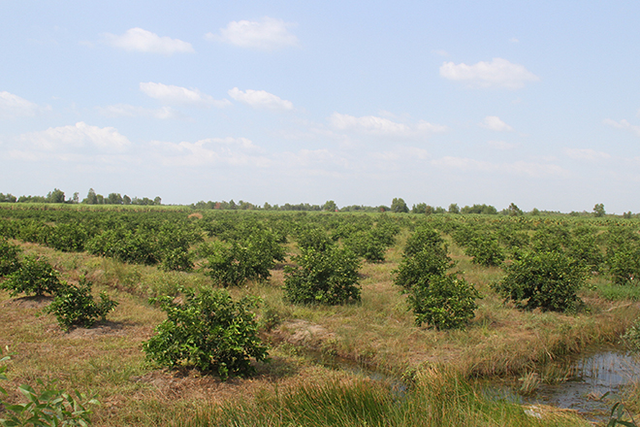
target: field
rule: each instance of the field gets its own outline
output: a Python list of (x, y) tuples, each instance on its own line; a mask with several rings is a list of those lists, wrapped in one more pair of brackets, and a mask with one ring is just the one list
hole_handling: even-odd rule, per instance
[[(267, 425), (272, 426), (323, 425), (357, 426), (368, 425), (586, 426), (591, 424), (574, 412), (548, 407), (537, 408), (538, 417), (516, 402), (491, 397), (482, 392), (481, 381), (498, 378), (517, 380), (535, 373), (544, 381), (555, 381), (545, 367), (547, 362), (597, 346), (618, 343), (640, 315), (638, 282), (632, 256), (640, 256), (640, 222), (636, 219), (549, 216), (365, 214), (196, 211), (187, 209), (109, 210), (81, 210), (61, 206), (44, 210), (0, 207), (0, 235), (21, 248), (21, 259), (32, 254), (49, 261), (64, 280), (74, 285), (84, 279), (92, 283), (94, 296), (103, 291), (119, 305), (92, 328), (62, 329), (53, 314), (42, 311), (53, 300), (52, 296), (13, 295), (0, 289), (0, 345), (12, 354), (2, 387), (7, 390), (6, 402), (21, 402), (17, 385), (54, 381), (57, 388), (93, 396), (101, 403), (91, 407), (93, 426), (131, 425)], [(168, 295), (180, 299), (180, 289), (208, 289), (226, 287), (235, 300), (252, 294), (263, 301), (255, 310), (259, 336), (269, 347), (269, 360), (251, 363), (256, 373), (221, 381), (217, 375), (182, 366), (172, 369), (159, 367), (146, 359), (142, 347), (167, 315), (148, 298)], [(461, 328), (439, 329), (427, 323), (417, 326), (405, 294), (394, 281), (405, 258), (406, 243), (420, 229), (435, 230), (444, 241), (453, 266), (447, 269), (474, 286), (480, 297), (472, 319)], [(306, 253), (302, 241), (318, 232), (338, 248), (350, 248), (359, 254), (358, 282), (361, 289), (358, 300), (336, 305), (291, 303), (284, 295), (285, 278)], [(495, 290), (508, 271), (508, 267), (528, 253), (554, 252), (572, 258), (588, 276), (577, 292), (579, 302), (567, 310), (521, 309)], [(242, 265), (242, 254), (253, 249), (272, 254), (255, 265), (244, 281), (237, 271), (225, 277), (224, 265)], [(638, 410), (638, 399), (631, 392), (624, 403), (633, 411)], [(496, 242), (491, 250), (477, 242)], [(629, 252), (630, 260), (619, 257)], [(232, 252), (237, 246), (246, 252)]]

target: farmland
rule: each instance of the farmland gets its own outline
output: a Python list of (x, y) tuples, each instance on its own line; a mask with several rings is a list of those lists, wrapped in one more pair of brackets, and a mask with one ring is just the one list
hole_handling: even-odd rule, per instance
[[(93, 407), (93, 425), (459, 425), (590, 425), (578, 414), (548, 406), (540, 418), (527, 415), (522, 405), (482, 394), (478, 383), (487, 379), (519, 379), (535, 373), (544, 381), (555, 381), (544, 368), (548, 362), (598, 346), (617, 345), (639, 315), (640, 221), (631, 218), (542, 215), (413, 214), (229, 211), (152, 206), (113, 209), (81, 206), (16, 204), (0, 210), (0, 234), (7, 245), (19, 248), (19, 263), (30, 257), (48, 261), (65, 284), (91, 283), (94, 298), (101, 292), (119, 305), (91, 327), (62, 328), (54, 315), (43, 310), (52, 303), (53, 295), (29, 296), (0, 289), (0, 346), (12, 352), (3, 386), (9, 402), (19, 402), (18, 385), (54, 380), (57, 388), (95, 396), (102, 404)], [(267, 360), (254, 360), (226, 380), (226, 371), (199, 369), (184, 355), (165, 368), (143, 350), (167, 315), (159, 302), (162, 297), (180, 307), (191, 291), (226, 289), (233, 300), (256, 296), (260, 300), (254, 308), (257, 338), (269, 348)], [(453, 323), (417, 316), (416, 304), (433, 298), (413, 291), (422, 278), (413, 279), (410, 261), (422, 251), (421, 234), (436, 244), (444, 261), (436, 266), (438, 277), (472, 286), (471, 315)], [(511, 284), (529, 262), (560, 263), (574, 283), (552, 303), (537, 296), (553, 294), (549, 289), (521, 297)], [(349, 282), (343, 287), (314, 287), (335, 270)], [(336, 368), (336, 360), (380, 374), (375, 380), (354, 369)], [(631, 390), (624, 398), (628, 409), (637, 412), (639, 399)], [(398, 284), (400, 271), (407, 272), (409, 285)], [(397, 381), (407, 388), (398, 397)]]

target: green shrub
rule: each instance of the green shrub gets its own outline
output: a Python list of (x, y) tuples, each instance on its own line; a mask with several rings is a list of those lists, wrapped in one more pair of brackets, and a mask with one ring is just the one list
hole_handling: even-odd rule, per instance
[(640, 245), (635, 247), (633, 245), (629, 244), (608, 255), (607, 264), (609, 268), (609, 272), (612, 278), (613, 282), (619, 285), (636, 284), (640, 281)]
[(506, 275), (495, 287), (496, 291), (507, 300), (512, 300), (518, 308), (529, 309), (541, 308), (546, 311), (565, 311), (575, 309), (581, 302), (576, 293), (585, 282), (586, 275), (584, 269), (574, 260), (560, 252), (552, 251), (553, 252), (528, 253), (505, 268)]
[(0, 238), (0, 278), (1, 278), (12, 273), (20, 268), (20, 263), (18, 257), (21, 251), (19, 247), (5, 240)]
[(454, 264), (449, 256), (428, 246), (411, 256), (405, 256), (399, 265), (398, 269), (394, 271), (395, 274), (394, 283), (407, 291), (416, 286), (423, 286), (429, 281), (432, 276), (441, 276), (445, 274), (448, 269), (452, 268)]
[(442, 258), (447, 256), (448, 248), (444, 240), (437, 231), (429, 227), (424, 226), (417, 229), (407, 240), (404, 251), (404, 255), (408, 257), (412, 256), (426, 249), (436, 256)]
[[(53, 382), (45, 386), (38, 378), (37, 383), (45, 389), (39, 393), (30, 385), (20, 385), (17, 390), (27, 399), (27, 403), (17, 404), (10, 404), (0, 399), (0, 408), (5, 408), (0, 414), (0, 425), (7, 427), (30, 426), (38, 427), (43, 426), (87, 426), (91, 424), (90, 416), (92, 411), (86, 408), (89, 405), (100, 404), (97, 400), (88, 398), (77, 391), (72, 395), (55, 388)], [(0, 368), (0, 380), (7, 380), (5, 374), (7, 367), (3, 364)], [(10, 360), (10, 355), (4, 356), (0, 347), (0, 363)], [(7, 394), (1, 386), (0, 393)]]
[(387, 248), (384, 243), (376, 238), (372, 232), (359, 232), (346, 239), (344, 245), (356, 254), (356, 255), (361, 257), (370, 262), (380, 262), (384, 261), (385, 253)]
[(473, 285), (468, 283), (454, 273), (445, 275), (432, 275), (419, 284), (414, 286), (407, 292), (409, 304), (415, 315), (415, 322), (418, 327), (424, 323), (439, 329), (448, 329), (464, 327), (474, 317), (474, 313), (477, 308), (476, 298), (479, 298), (479, 294)]
[(93, 326), (96, 321), (100, 320), (104, 321), (108, 313), (114, 309), (118, 304), (116, 301), (110, 300), (104, 291), (100, 295), (100, 302), (96, 302), (91, 293), (91, 283), (82, 278), (77, 286), (64, 283), (62, 287), (58, 291), (52, 303), (47, 307), (46, 311), (55, 315), (60, 326), (63, 330), (68, 330), (73, 326), (78, 326), (89, 328)]
[(359, 282), (358, 270), (360, 266), (358, 258), (353, 252), (347, 249), (339, 249), (332, 246), (323, 251), (311, 248), (303, 249), (301, 255), (291, 258), (298, 264), (294, 266), (285, 266), (285, 275), (284, 296), (289, 302), (304, 304), (313, 304), (317, 303), (333, 305), (359, 301), (361, 288)]
[(504, 252), (496, 239), (491, 238), (487, 236), (481, 236), (470, 241), (468, 246), (465, 250), (466, 255), (473, 257), (472, 263), (488, 267), (489, 266), (498, 266), (504, 261), (505, 257)]
[(161, 366), (173, 367), (180, 366), (193, 367), (204, 372), (217, 373), (222, 380), (226, 380), (229, 376), (242, 376), (252, 373), (254, 369), (250, 363), (252, 357), (259, 361), (264, 361), (267, 357), (267, 349), (258, 336), (258, 329), (254, 314), (249, 310), (256, 307), (259, 300), (251, 297), (246, 297), (239, 301), (234, 301), (225, 289), (201, 290), (197, 295), (194, 291), (182, 288), (181, 292), (185, 294), (185, 302), (180, 302), (167, 296), (150, 300), (160, 304), (161, 309), (167, 314), (167, 319), (156, 327), (156, 335), (142, 344), (148, 360), (153, 361)]
[(35, 294), (37, 296), (41, 296), (46, 293), (55, 294), (62, 286), (58, 277), (58, 273), (45, 259), (41, 259), (33, 255), (29, 255), (24, 258), (19, 269), (8, 275), (4, 281), (0, 285), (0, 289), (11, 290), (11, 297), (21, 293), (29, 295)]

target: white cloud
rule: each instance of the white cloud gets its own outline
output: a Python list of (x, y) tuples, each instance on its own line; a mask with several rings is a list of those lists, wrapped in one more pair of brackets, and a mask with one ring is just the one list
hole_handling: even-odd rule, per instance
[(515, 89), (523, 87), (528, 82), (532, 82), (541, 80), (536, 75), (530, 72), (522, 65), (512, 63), (507, 60), (500, 58), (495, 58), (490, 62), (481, 61), (473, 65), (467, 65), (463, 63), (457, 65), (452, 62), (444, 62), (440, 69), (440, 76), (451, 80), (467, 82), (472, 87), (502, 87), (510, 89)]
[(221, 28), (219, 35), (208, 33), (205, 35), (205, 39), (215, 41), (220, 41), (244, 48), (251, 48), (263, 50), (272, 50), (284, 47), (294, 46), (298, 45), (298, 41), (297, 37), (289, 32), (288, 28), (295, 26), (295, 24), (289, 23), (276, 19), (265, 17), (258, 21), (251, 21), (243, 20), (230, 22), (226, 28)]
[(193, 143), (184, 141), (179, 143), (152, 141), (151, 146), (156, 150), (156, 154), (160, 156), (162, 164), (176, 166), (199, 166), (215, 164), (226, 164), (234, 166), (240, 166), (247, 165), (261, 167), (267, 167), (271, 160), (259, 154), (263, 151), (246, 138), (229, 138), (209, 138), (200, 140)]
[(502, 121), (499, 117), (495, 116), (487, 116), (480, 125), (482, 127), (490, 130), (502, 132), (503, 131), (512, 131), (513, 128)]
[[(1, 91), (0, 94), (0, 118), (8, 118), (32, 116), (43, 110), (40, 106), (25, 99), (5, 91)], [(50, 108), (43, 108), (48, 109)]]
[(602, 122), (609, 126), (611, 126), (618, 129), (621, 129), (630, 131), (634, 133), (638, 136), (640, 136), (640, 126), (631, 125), (628, 121), (623, 119), (618, 122), (615, 121), (611, 119), (606, 119)]
[(37, 149), (47, 151), (55, 151), (67, 149), (77, 149), (87, 147), (94, 147), (104, 151), (113, 152), (121, 152), (127, 149), (131, 144), (129, 140), (112, 127), (101, 128), (89, 125), (83, 122), (79, 122), (73, 125), (51, 128), (44, 131), (24, 134), (19, 137), (20, 143), (30, 143)]
[(495, 149), (502, 150), (509, 150), (515, 148), (518, 144), (510, 143), (500, 140), (491, 140), (493, 141), (488, 141), (487, 144), (491, 147)]
[(108, 33), (103, 34), (103, 38), (105, 43), (111, 46), (129, 51), (156, 53), (167, 55), (171, 55), (175, 53), (193, 53), (195, 52), (191, 44), (178, 39), (172, 39), (169, 37), (161, 37), (156, 34), (141, 28), (131, 28), (122, 35), (116, 35)]
[(500, 173), (514, 175), (526, 175), (534, 177), (555, 176), (565, 176), (569, 173), (558, 165), (550, 164), (545, 164), (519, 161), (512, 163), (494, 163), (467, 158), (453, 157), (449, 156), (434, 160), (431, 163), (435, 166), (450, 169), (460, 169), (464, 171), (477, 171), (489, 173)]
[(608, 153), (596, 151), (592, 149), (565, 149), (565, 154), (573, 159), (584, 160), (589, 160), (594, 161), (592, 160), (608, 159), (611, 157)]
[(212, 97), (202, 93), (197, 89), (189, 89), (177, 86), (151, 82), (143, 83), (141, 82), (139, 86), (141, 91), (150, 97), (156, 99), (165, 104), (174, 105), (187, 105), (205, 107), (213, 106), (221, 108), (231, 103), (227, 100), (216, 100)]
[(334, 112), (329, 118), (330, 125), (336, 130), (353, 132), (378, 136), (395, 137), (400, 137), (404, 138), (418, 136), (436, 132), (442, 132), (446, 130), (446, 126), (435, 125), (422, 120), (412, 125), (395, 122), (389, 119), (375, 116), (368, 116), (358, 117)]
[(290, 101), (281, 99), (277, 96), (262, 90), (250, 90), (242, 91), (235, 87), (228, 91), (229, 96), (238, 101), (246, 104), (254, 108), (284, 111), (293, 109), (293, 105)]
[(512, 43), (519, 43), (519, 39), (518, 39), (514, 37), (513, 37), (509, 39), (509, 42)]
[(432, 50), (431, 53), (432, 53), (439, 56), (448, 57), (449, 55), (450, 54), (446, 51), (441, 49), (436, 49), (438, 50)]
[(173, 108), (165, 106), (158, 109), (150, 109), (142, 107), (125, 104), (117, 104), (104, 107), (98, 107), (98, 109), (102, 115), (113, 118), (120, 117), (149, 117), (163, 120), (174, 119), (184, 119), (186, 116)]

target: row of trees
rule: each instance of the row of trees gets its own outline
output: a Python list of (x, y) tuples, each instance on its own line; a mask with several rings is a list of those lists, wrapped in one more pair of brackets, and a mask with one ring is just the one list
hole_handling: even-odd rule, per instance
[(121, 205), (162, 205), (160, 196), (154, 198), (153, 200), (146, 197), (142, 198), (134, 197), (132, 198), (127, 195), (122, 196), (120, 193), (111, 193), (106, 197), (100, 194), (97, 194), (93, 188), (89, 190), (87, 197), (80, 202), (78, 192), (74, 193), (71, 199), (66, 199), (65, 193), (61, 190), (56, 188), (45, 196), (28, 196), (24, 195), (19, 198), (9, 193), (7, 194), (0, 193), (0, 203), (51, 203), (64, 204), (62, 203), (74, 204), (81, 203), (94, 205), (98, 204)]

